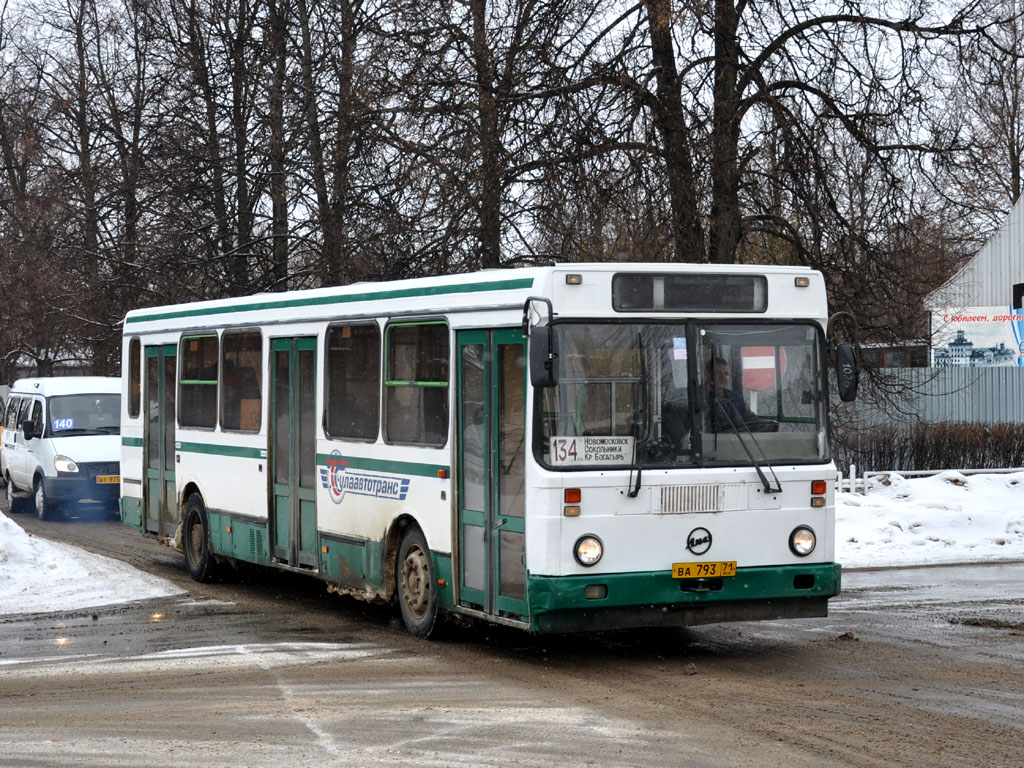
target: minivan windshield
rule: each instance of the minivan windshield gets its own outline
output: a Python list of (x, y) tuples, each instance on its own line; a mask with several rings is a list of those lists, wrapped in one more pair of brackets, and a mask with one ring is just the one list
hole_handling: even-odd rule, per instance
[(48, 427), (51, 437), (104, 434), (118, 434), (120, 430), (120, 394), (75, 394), (49, 397), (49, 418)]
[(538, 460), (554, 469), (600, 469), (641, 465), (652, 468), (769, 463), (806, 463), (827, 461), (831, 455), (827, 439), (821, 329), (813, 323), (688, 322), (668, 323), (638, 322), (566, 322), (555, 325), (555, 384), (540, 394)]

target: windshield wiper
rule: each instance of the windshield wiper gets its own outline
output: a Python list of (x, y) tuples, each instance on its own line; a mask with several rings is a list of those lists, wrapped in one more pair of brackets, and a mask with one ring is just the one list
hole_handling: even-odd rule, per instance
[(740, 443), (754, 467), (764, 487), (765, 493), (781, 493), (781, 486), (764, 450), (747, 425), (745, 420), (741, 422), (748, 435), (763, 457), (765, 465), (772, 476), (776, 486), (771, 485), (760, 464), (753, 454), (741, 432), (737, 429), (736, 424), (726, 407), (718, 408), (729, 422)]

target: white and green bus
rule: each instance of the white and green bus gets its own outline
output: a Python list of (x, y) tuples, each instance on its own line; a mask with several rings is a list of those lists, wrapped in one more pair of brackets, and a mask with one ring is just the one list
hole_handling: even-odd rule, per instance
[[(821, 274), (800, 268), (645, 264), (571, 264), (269, 294), (135, 310), (124, 318), (121, 510), (123, 522), (181, 549), (192, 578), (208, 581), (233, 560), (317, 576), (339, 593), (395, 604), (414, 635), (430, 636), (447, 616), (471, 617), (539, 632), (568, 632), (827, 615), (827, 600), (840, 592), (840, 567), (834, 560), (834, 467), (829, 436), (825, 288)], [(847, 387), (851, 363), (843, 350)]]

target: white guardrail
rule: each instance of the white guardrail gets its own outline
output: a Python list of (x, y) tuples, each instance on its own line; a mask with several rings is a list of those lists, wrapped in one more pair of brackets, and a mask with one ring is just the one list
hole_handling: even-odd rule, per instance
[(865, 471), (859, 475), (856, 465), (850, 465), (849, 472), (845, 476), (841, 468), (838, 473), (836, 490), (849, 493), (858, 493), (863, 495), (868, 492), (870, 479), (895, 474), (905, 478), (932, 476), (948, 472), (955, 472), (963, 475), (982, 474), (995, 474), (1024, 472), (1024, 468), (951, 469), (927, 470), (913, 470)]

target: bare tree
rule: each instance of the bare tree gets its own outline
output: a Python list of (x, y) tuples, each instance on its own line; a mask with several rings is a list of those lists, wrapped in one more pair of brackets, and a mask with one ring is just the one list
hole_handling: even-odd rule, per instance
[(934, 187), (942, 193), (951, 217), (964, 221), (974, 232), (969, 244), (977, 249), (998, 228), (1009, 209), (1019, 199), (1024, 183), (1024, 4), (1019, 0), (995, 0), (992, 12), (995, 23), (986, 29), (986, 34), (973, 37), (949, 51), (947, 69), (951, 83), (946, 96), (949, 107), (937, 116), (931, 127), (934, 133), (957, 143), (960, 150), (940, 157), (924, 170), (934, 174)]
[(569, 81), (569, 72), (593, 24), (594, 4), (567, 0), (495, 2), (473, 0), (463, 5), (437, 2), (404, 4), (391, 33), (402, 44), (401, 90), (388, 127), (395, 150), (415, 157), (435, 178), (430, 194), (437, 219), (437, 237), (431, 246), (439, 252), (435, 263), (451, 270), (514, 264), (536, 258), (535, 220), (545, 185), (556, 168), (566, 169), (593, 149), (572, 146), (572, 139), (581, 133), (567, 96), (580, 88)]

